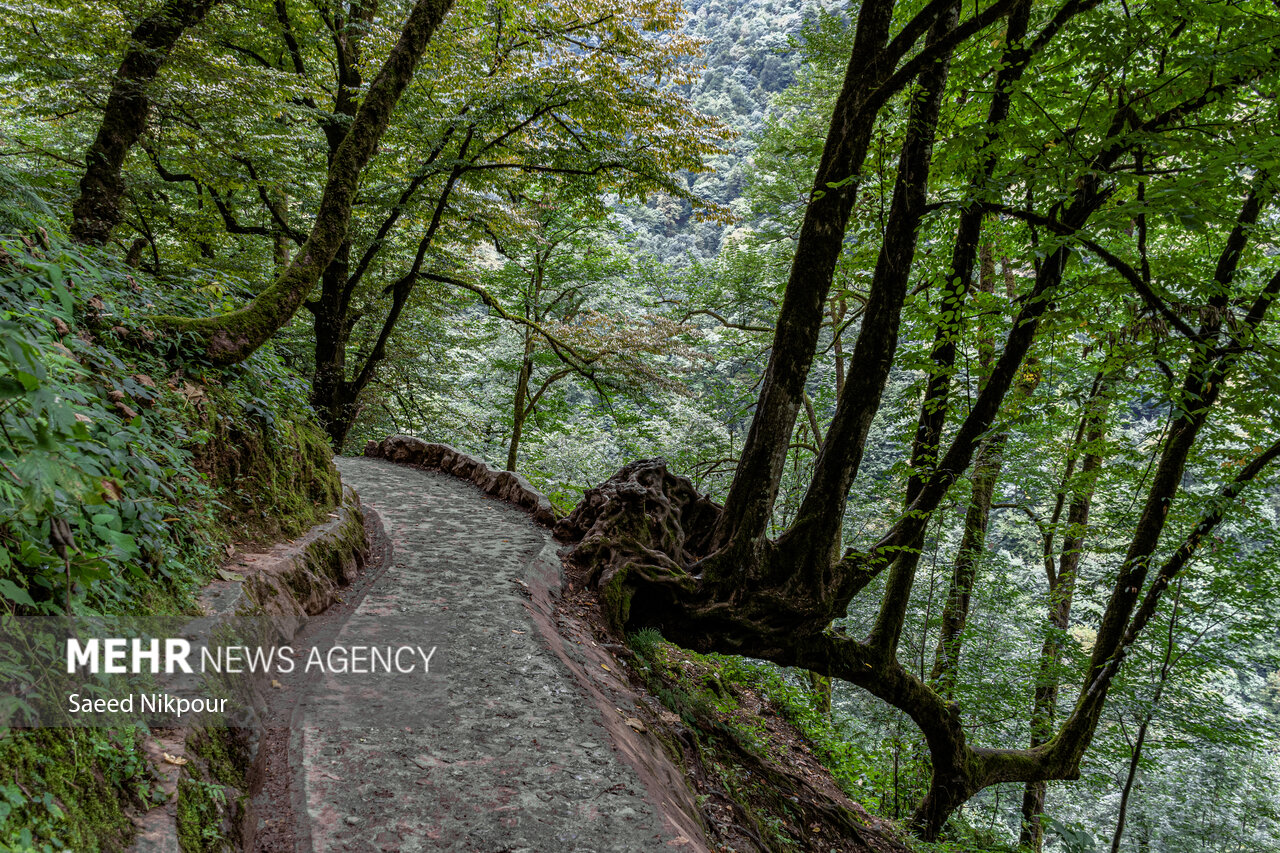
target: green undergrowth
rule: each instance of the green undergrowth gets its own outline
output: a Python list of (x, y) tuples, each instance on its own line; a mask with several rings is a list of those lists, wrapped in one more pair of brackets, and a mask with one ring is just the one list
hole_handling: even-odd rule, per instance
[[(11, 627), (28, 618), (64, 618), (68, 601), (76, 624), (176, 624), (194, 614), (195, 595), (236, 547), (291, 538), (325, 517), (338, 503), (341, 488), (326, 440), (308, 407), (306, 386), (267, 345), (242, 364), (225, 370), (189, 357), (181, 339), (162, 339), (140, 319), (154, 313), (206, 314), (220, 309), (225, 284), (196, 278), (154, 280), (105, 253), (75, 246), (37, 201), (7, 190), (0, 200), (0, 622)], [(126, 813), (150, 806), (154, 780), (135, 748), (142, 731), (57, 728), (2, 728), (31, 720), (32, 706), (23, 700), (41, 687), (38, 680), (0, 645), (0, 850), (120, 850), (131, 829)]]
[(177, 799), (177, 829), (180, 848), (186, 853), (215, 853), (241, 849), (238, 820), (248, 788), (246, 769), (249, 762), (248, 746), (237, 734), (237, 730), (221, 726), (197, 729), (188, 739), (188, 752), (191, 762), (183, 768)]
[(161, 797), (139, 743), (140, 733), (134, 730), (70, 729), (45, 728), (10, 732), (0, 740), (0, 766), (5, 769), (0, 781), (0, 850), (36, 851), (121, 849), (133, 831), (126, 810), (139, 810), (155, 805)]
[(221, 812), (226, 805), (226, 790), (218, 784), (186, 778), (179, 781), (177, 817), (177, 829), (180, 848), (185, 853), (212, 853), (223, 850), (226, 845), (220, 819)]
[[(193, 310), (192, 287), (175, 294), (178, 283), (150, 281), (136, 271), (81, 251), (44, 230), (0, 237), (0, 581), (0, 596), (13, 604), (45, 611), (65, 600), (68, 578), (76, 601), (104, 612), (127, 607), (149, 594), (181, 601), (212, 573), (228, 540), (270, 540), (304, 531), (338, 504), (339, 483), (324, 436), (306, 408), (306, 387), (266, 346), (242, 364), (226, 370), (180, 358), (180, 342), (161, 342), (135, 319), (154, 305), (177, 302)], [(64, 559), (56, 540), (59, 527), (73, 539)]]
[[(796, 785), (783, 774), (769, 771), (793, 764), (795, 745), (779, 735), (786, 729), (768, 722), (771, 717), (782, 718), (803, 740), (803, 748), (824, 767), (843, 794), (873, 815), (883, 804), (878, 791), (886, 785), (879, 756), (863, 752), (850, 732), (844, 732), (805, 680), (774, 664), (733, 656), (695, 653), (666, 642), (658, 631), (647, 628), (627, 638), (637, 671), (650, 691), (698, 737), (702, 768), (713, 773), (772, 851), (823, 849), (820, 838), (801, 836), (812, 820), (799, 821), (804, 811), (788, 796)], [(963, 812), (950, 820), (941, 840), (931, 843), (909, 838), (904, 832), (894, 833), (894, 840), (915, 853), (1025, 853), (1025, 848), (1010, 846), (1002, 833), (968, 823)], [(1062, 842), (1062, 850), (1093, 849), (1076, 845), (1080, 832), (1048, 820), (1048, 836)]]
[(728, 717), (725, 724), (734, 726), (736, 735), (756, 748), (768, 752), (769, 744), (762, 739), (760, 722), (736, 721), (733, 712), (739, 707), (732, 687), (747, 688), (756, 691), (774, 709), (803, 735), (813, 753), (831, 773), (834, 780), (851, 799), (858, 801), (876, 770), (847, 740), (828, 714), (820, 710), (819, 698), (801, 682), (773, 664), (739, 657), (713, 654), (704, 655), (681, 649), (665, 642), (657, 631), (649, 628), (631, 637), (630, 646), (650, 668), (651, 673), (671, 682), (665, 688), (679, 707), (671, 708), (681, 713), (688, 709), (700, 712), (711, 710)]
[(800, 749), (817, 759), (844, 793), (856, 804), (870, 767), (841, 735), (829, 716), (820, 710), (818, 697), (775, 665), (732, 656), (694, 653), (665, 642), (658, 632), (650, 628), (629, 637), (629, 646), (636, 653), (635, 666), (650, 691), (698, 737), (699, 764), (717, 777), (718, 782), (769, 849), (781, 851), (821, 849), (825, 840), (849, 836), (863, 826), (864, 816), (825, 797), (815, 798), (812, 790), (795, 797), (800, 783), (787, 773)]

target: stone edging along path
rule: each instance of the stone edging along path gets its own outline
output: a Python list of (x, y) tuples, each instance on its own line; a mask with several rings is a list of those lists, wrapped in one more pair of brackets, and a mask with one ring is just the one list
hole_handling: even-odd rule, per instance
[(533, 487), (523, 476), (513, 472), (495, 469), (483, 461), (447, 445), (427, 442), (407, 435), (393, 435), (380, 442), (368, 441), (364, 449), (364, 456), (441, 471), (471, 482), (488, 494), (527, 510), (536, 522), (549, 528), (555, 525), (556, 517), (550, 501)]
[[(359, 495), (346, 486), (341, 501), (327, 520), (290, 542), (278, 544), (264, 553), (247, 553), (231, 559), (198, 597), (203, 616), (185, 625), (177, 634), (198, 646), (225, 632), (262, 645), (288, 644), (309, 620), (329, 608), (364, 565), (368, 549)], [(220, 833), (240, 849), (251, 849), (258, 820), (249, 793), (261, 783), (263, 753), (259, 750), (263, 721), (250, 711), (232, 727), (193, 725), (153, 731), (144, 745), (163, 790), (170, 795), (167, 804), (151, 809), (138, 817), (131, 853), (176, 853), (184, 848), (179, 837), (220, 825)], [(172, 764), (163, 758), (165, 753), (187, 759), (185, 764)], [(259, 694), (252, 703), (261, 709), (266, 703)]]

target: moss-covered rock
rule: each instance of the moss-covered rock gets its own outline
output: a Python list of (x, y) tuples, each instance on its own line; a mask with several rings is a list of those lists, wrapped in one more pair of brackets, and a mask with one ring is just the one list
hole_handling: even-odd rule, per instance
[(227, 813), (231, 806), (227, 798), (227, 789), (217, 783), (194, 778), (182, 778), (179, 783), (177, 809), (177, 821), (179, 846), (183, 853), (222, 853), (239, 849), (238, 840), (234, 833), (234, 823), (228, 822)]
[(322, 430), (308, 410), (279, 410), (272, 412), (248, 402), (231, 389), (212, 387), (194, 414), (195, 424), (206, 440), (194, 447), (194, 465), (207, 477), (222, 499), (221, 519), (241, 542), (262, 543), (295, 536), (317, 522), (336, 506), (341, 496), (341, 481), (332, 461), (332, 451)]
[(252, 818), (248, 813), (248, 778), (253, 759), (250, 737), (246, 729), (221, 726), (205, 726), (191, 730), (186, 740), (188, 762), (178, 785), (176, 809), (177, 836), (180, 849), (186, 853), (218, 853), (243, 849), (245, 840), (245, 823)]
[(138, 733), (132, 729), (111, 732), (98, 729), (49, 728), (8, 731), (0, 740), (0, 828), (0, 850), (72, 850), (90, 853), (123, 849), (134, 831), (127, 811), (147, 806), (155, 782), (138, 742)]

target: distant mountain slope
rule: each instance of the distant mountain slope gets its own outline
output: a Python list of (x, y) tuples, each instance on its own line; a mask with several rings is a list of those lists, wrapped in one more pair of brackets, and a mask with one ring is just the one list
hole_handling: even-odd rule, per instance
[[(700, 111), (718, 117), (740, 134), (729, 152), (710, 158), (708, 164), (715, 171), (688, 176), (691, 189), (706, 200), (742, 211), (734, 202), (740, 198), (747, 181), (747, 168), (764, 124), (772, 97), (792, 84), (801, 61), (793, 43), (806, 21), (814, 20), (822, 9), (837, 10), (843, 4), (808, 0), (793, 4), (779, 0), (687, 0), (687, 31), (705, 40), (705, 69), (699, 81), (683, 91)], [(697, 220), (689, 203), (670, 197), (655, 197), (642, 207), (630, 207), (617, 213), (625, 231), (633, 236), (633, 248), (669, 261), (687, 257), (708, 258), (717, 254), (726, 225)]]

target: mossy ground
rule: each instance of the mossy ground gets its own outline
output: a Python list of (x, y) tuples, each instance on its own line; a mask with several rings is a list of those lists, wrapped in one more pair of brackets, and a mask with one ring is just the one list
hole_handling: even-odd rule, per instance
[(774, 666), (729, 656), (696, 654), (665, 642), (657, 632), (648, 629), (630, 638), (634, 669), (652, 695), (667, 707), (688, 737), (663, 737), (674, 757), (695, 770), (690, 775), (708, 777), (698, 787), (705, 814), (731, 851), (735, 836), (760, 849), (772, 851), (840, 850), (847, 851), (905, 850), (886, 823), (873, 818), (857, 803), (858, 771), (855, 758), (822, 708), (821, 698)]
[[(879, 804), (874, 775), (878, 772), (875, 757), (864, 755), (839, 726), (827, 708), (828, 699), (806, 673), (788, 671), (772, 664), (733, 656), (697, 654), (666, 642), (657, 631), (647, 629), (628, 638), (634, 670), (651, 694), (661, 702), (694, 738), (676, 738), (658, 731), (672, 756), (712, 778), (700, 788), (724, 792), (727, 802), (719, 806), (720, 820), (743, 823), (752, 846), (771, 851), (846, 850), (927, 853), (1019, 853), (994, 833), (954, 820), (943, 840), (930, 844), (912, 838), (890, 820), (871, 816)], [(700, 796), (709, 817), (716, 817), (716, 797)]]
[(139, 743), (142, 732), (136, 729), (118, 730), (54, 728), (10, 731), (0, 741), (0, 763), (5, 775), (0, 781), (0, 850), (73, 850), (85, 853), (121, 849), (133, 833), (128, 811), (144, 809), (156, 804), (156, 784)]
[(341, 491), (340, 479), (332, 463), (332, 451), (323, 432), (308, 412), (286, 411), (271, 417), (260, 412), (232, 389), (210, 387), (206, 404), (197, 411), (198, 424), (210, 438), (195, 451), (195, 464), (217, 491), (223, 506), (219, 515), (232, 537), (243, 544), (263, 544), (294, 537), (322, 519), (337, 505)]
[(185, 853), (212, 853), (239, 849), (241, 845), (238, 835), (239, 817), (248, 785), (246, 772), (249, 762), (248, 745), (235, 729), (219, 726), (208, 726), (193, 731), (186, 740), (189, 763), (183, 767), (183, 776), (179, 782), (177, 798), (177, 829), (180, 848)]
[(217, 853), (231, 848), (222, 828), (222, 813), (226, 805), (226, 790), (218, 784), (184, 777), (179, 781), (177, 815), (177, 824), (179, 845), (183, 853)]

